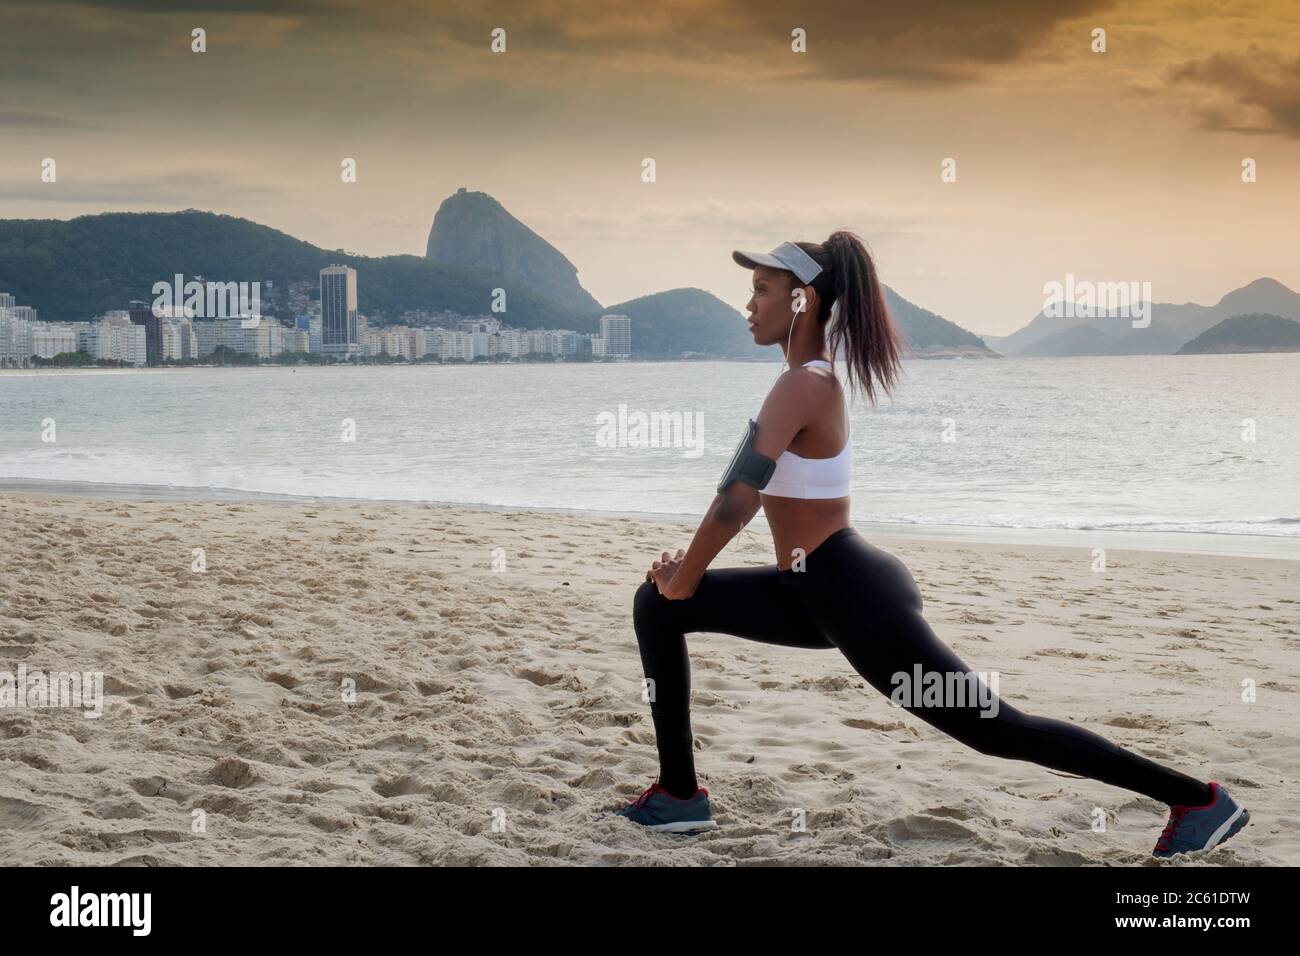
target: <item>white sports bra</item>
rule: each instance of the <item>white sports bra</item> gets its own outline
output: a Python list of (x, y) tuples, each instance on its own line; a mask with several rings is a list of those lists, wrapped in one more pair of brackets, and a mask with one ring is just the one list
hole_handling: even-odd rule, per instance
[[(839, 453), (831, 458), (804, 458), (785, 450), (777, 459), (775, 469), (768, 483), (762, 490), (762, 494), (780, 497), (807, 499), (829, 499), (849, 496), (852, 471), (851, 434)], [(804, 367), (815, 365), (831, 369), (830, 363), (824, 360), (817, 359), (804, 363)], [(846, 428), (848, 425), (848, 417), (846, 409)]]

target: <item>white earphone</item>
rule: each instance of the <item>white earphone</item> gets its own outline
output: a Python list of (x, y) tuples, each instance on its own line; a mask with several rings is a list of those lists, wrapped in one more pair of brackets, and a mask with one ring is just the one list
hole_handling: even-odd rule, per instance
[[(784, 367), (782, 371), (790, 369), (788, 356), (790, 344), (792, 340), (793, 328), (799, 314), (806, 311), (806, 300), (801, 295), (800, 300), (804, 307), (793, 310), (794, 314), (790, 326), (787, 338), (787, 347), (784, 354)], [(840, 303), (838, 297), (832, 304), (830, 315), (827, 325), (827, 329), (832, 328), (838, 316)], [(780, 377), (780, 370), (777, 377)]]

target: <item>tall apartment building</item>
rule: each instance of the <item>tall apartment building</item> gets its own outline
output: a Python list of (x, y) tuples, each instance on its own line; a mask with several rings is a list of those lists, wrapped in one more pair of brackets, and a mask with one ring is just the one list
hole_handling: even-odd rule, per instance
[(162, 342), (161, 319), (160, 315), (155, 315), (150, 305), (140, 301), (132, 301), (129, 305), (128, 313), (130, 320), (133, 324), (141, 326), (145, 329), (147, 360), (149, 365), (158, 364), (162, 358)]
[(432, 351), (435, 346), (431, 344), (428, 330), (421, 328), (410, 328), (409, 333), (411, 356), (417, 360), (422, 359)]
[(326, 355), (346, 356), (358, 353), (361, 349), (357, 319), (357, 271), (349, 266), (333, 265), (320, 270), (321, 324), (322, 328), (321, 351)]
[(198, 342), (194, 333), (193, 322), (187, 318), (169, 318), (159, 320), (160, 332), (160, 358), (164, 360), (182, 360), (198, 358)]
[(304, 328), (284, 329), (284, 350), (289, 351), (306, 353), (311, 351), (310, 331)]
[(429, 351), (435, 351), (441, 360), (458, 359), (471, 362), (475, 356), (473, 334), (458, 330), (434, 329), (430, 334), (436, 338), (436, 346)]
[(18, 305), (14, 294), (0, 292), (0, 364), (11, 366), (29, 366), (33, 350), (33, 329), (37, 321), (37, 310), (31, 307)]
[[(0, 366), (26, 366), (30, 361), (31, 353), (31, 323), (13, 316), (13, 306), (0, 306)], [(6, 297), (12, 302), (12, 296)]]
[(147, 364), (146, 330), (143, 326), (133, 324), (124, 312), (111, 312), (95, 321), (87, 323), (73, 323), (77, 328), (78, 350), (84, 351), (94, 359), (109, 359), (127, 362), (141, 367)]
[(63, 323), (31, 323), (31, 355), (47, 359), (63, 353), (72, 353), (78, 351), (78, 341), (77, 330), (71, 326)]
[(631, 355), (631, 321), (629, 317), (624, 315), (603, 315), (600, 320), (600, 338), (602, 342), (603, 354), (609, 357), (625, 357)]
[(255, 327), (244, 327), (244, 319), (232, 318), (195, 321), (193, 327), (197, 351), (200, 356), (210, 355), (220, 346), (232, 351), (253, 354), (261, 358), (271, 358), (285, 351), (286, 329), (273, 319), (264, 317)]

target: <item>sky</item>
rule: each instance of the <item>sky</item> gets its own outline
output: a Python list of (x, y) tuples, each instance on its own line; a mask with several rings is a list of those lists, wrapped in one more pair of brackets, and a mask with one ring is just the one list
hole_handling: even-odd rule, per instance
[[(1007, 335), (1037, 315), (1049, 281), (1150, 282), (1154, 301), (1208, 303), (1263, 275), (1300, 290), (1300, 8), (1296, 0), (944, 0), (901, 2), (524, 0), (319, 2), (303, 0), (0, 2), (0, 218), (67, 218), (99, 212), (203, 209), (253, 219), (320, 246), (370, 255), (421, 254), (439, 202), (460, 187), (487, 192), (571, 259), (584, 286), (604, 305), (675, 287), (698, 286), (742, 310), (750, 276), (731, 261), (731, 249), (768, 250), (786, 240), (822, 241), (833, 229), (848, 228), (866, 239), (884, 281), (910, 300), (978, 333)], [(356, 160), (356, 182), (342, 182), (343, 160)], [(206, 53), (192, 51), (194, 29), (206, 30)], [(46, 158), (56, 160), (56, 182), (40, 180)], [(1257, 182), (1241, 181), (1246, 159), (1254, 160)], [(955, 160), (955, 182), (940, 176), (946, 159)], [(1093, 52), (1096, 29), (1105, 30), (1105, 52)], [(807, 38), (804, 53), (791, 48), (796, 29)], [(642, 179), (645, 159), (654, 160), (654, 182)], [(491, 49), (497, 29), (504, 30), (504, 53)]]

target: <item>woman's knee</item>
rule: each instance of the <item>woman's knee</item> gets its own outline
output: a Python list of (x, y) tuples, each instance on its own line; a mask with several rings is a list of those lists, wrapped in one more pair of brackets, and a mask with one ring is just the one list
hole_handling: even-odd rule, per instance
[(661, 595), (655, 582), (646, 579), (640, 586), (634, 595), (633, 608), (634, 623), (645, 623), (663, 613), (667, 606), (671, 603)]

